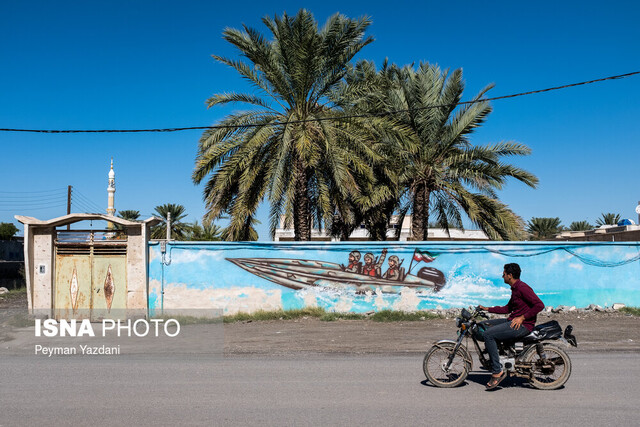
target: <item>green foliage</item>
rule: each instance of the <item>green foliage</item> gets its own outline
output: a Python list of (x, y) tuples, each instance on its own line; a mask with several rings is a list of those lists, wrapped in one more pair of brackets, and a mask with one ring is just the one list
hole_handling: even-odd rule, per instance
[(610, 213), (602, 213), (600, 219), (599, 217), (596, 221), (596, 225), (598, 226), (607, 225), (617, 225), (617, 224), (620, 220), (621, 219), (620, 214)]
[(635, 316), (640, 316), (640, 308), (638, 307), (624, 307), (618, 311)]
[(9, 223), (4, 222), (0, 223), (0, 240), (9, 240), (19, 231), (17, 227), (12, 223)]
[(136, 210), (121, 210), (118, 212), (118, 216), (126, 220), (133, 221), (138, 221), (138, 219), (140, 215), (140, 211)]
[(163, 315), (161, 316), (154, 316), (153, 319), (160, 319), (167, 320), (171, 319), (175, 320), (182, 326), (196, 324), (215, 324), (224, 322), (224, 317), (202, 317), (179, 315)]
[(557, 234), (561, 232), (563, 228), (560, 220), (558, 217), (554, 218), (540, 217), (533, 217), (528, 223), (527, 230), (530, 234), (532, 240), (540, 240), (551, 239)]
[(575, 221), (570, 224), (569, 229), (571, 231), (586, 231), (590, 230), (594, 228), (588, 221)]
[(186, 217), (185, 209), (184, 205), (167, 203), (167, 204), (156, 206), (155, 213), (166, 221), (153, 227), (151, 231), (151, 238), (156, 239), (166, 239), (166, 223), (169, 213), (171, 213), (171, 238), (177, 240), (186, 240), (187, 237), (190, 230), (190, 225), (180, 221)]
[(394, 311), (388, 310), (384, 310), (379, 312), (374, 313), (371, 317), (373, 321), (380, 322), (412, 321), (420, 321), (428, 319), (442, 318), (439, 315), (429, 312), (420, 311), (414, 312)]
[(222, 228), (216, 225), (210, 221), (204, 221), (202, 225), (201, 225), (196, 221), (189, 225), (189, 229), (185, 240), (196, 241), (218, 241), (222, 240), (221, 236), (222, 232)]
[(287, 320), (298, 319), (304, 317), (314, 317), (319, 318), (325, 315), (326, 311), (321, 308), (303, 308), (305, 309), (265, 311), (261, 310), (250, 314), (248, 313), (238, 313), (234, 315), (224, 316), (224, 323), (230, 323), (242, 321), (255, 321), (278, 320)]
[[(462, 211), (492, 239), (518, 239), (523, 235), (524, 221), (499, 200), (496, 191), (502, 188), (508, 178), (514, 178), (535, 189), (538, 180), (533, 174), (505, 162), (504, 157), (529, 155), (530, 150), (526, 145), (512, 142), (504, 142), (483, 146), (473, 146), (469, 137), (487, 118), (492, 109), (487, 101), (461, 106), (455, 106), (463, 97), (464, 83), (460, 69), (450, 73), (423, 62), (415, 70), (412, 66), (398, 67), (385, 64), (377, 76), (371, 63), (362, 61), (351, 73), (340, 95), (347, 98), (346, 104), (352, 103), (352, 109), (381, 114), (395, 112), (386, 116), (387, 125), (371, 126), (382, 136), (390, 140), (380, 162), (381, 170), (374, 175), (387, 194), (374, 194), (367, 211), (356, 205), (365, 221), (370, 211), (385, 220), (395, 211), (404, 212), (411, 211), (413, 239), (427, 240), (430, 221), (447, 230), (451, 227), (462, 228)], [(480, 100), (492, 86), (488, 86), (475, 96), (474, 100)]]
[(315, 308), (306, 308), (293, 310), (259, 311), (252, 313), (240, 313), (228, 316), (224, 316), (224, 322), (229, 323), (245, 321), (291, 320), (306, 317), (317, 318), (322, 321), (351, 320), (362, 320), (371, 319), (377, 322), (416, 321), (420, 321), (429, 319), (442, 318), (438, 315), (430, 312), (423, 311), (413, 312), (407, 312), (386, 310), (375, 313), (370, 316), (364, 314), (352, 313), (344, 313), (328, 312), (322, 308), (317, 307)]
[(257, 241), (259, 237), (254, 225), (261, 223), (251, 215), (247, 215), (244, 222), (239, 222), (239, 221), (230, 223), (228, 227), (224, 228), (221, 232), (220, 236), (222, 240), (229, 241)]
[(342, 114), (330, 100), (331, 92), (345, 76), (348, 64), (359, 51), (373, 40), (364, 34), (371, 21), (367, 18), (353, 20), (338, 14), (329, 18), (323, 27), (319, 28), (312, 14), (301, 9), (295, 16), (265, 17), (263, 21), (273, 37), (268, 39), (256, 30), (245, 26), (243, 30), (227, 28), (222, 37), (233, 45), (247, 62), (214, 55), (216, 60), (233, 68), (261, 94), (223, 93), (213, 95), (207, 102), (209, 107), (234, 103), (248, 104), (252, 109), (227, 115), (219, 124), (224, 127), (206, 130), (200, 139), (198, 152), (192, 177), (196, 184), (205, 182), (204, 195), (208, 220), (214, 220), (225, 214), (230, 216), (229, 232), (224, 236), (232, 240), (252, 240), (251, 222), (261, 201), (267, 197), (270, 204), (270, 228), (273, 235), (283, 214), (294, 227), (296, 240), (310, 240), (312, 223), (319, 226), (333, 218), (332, 196), (337, 192), (345, 199), (359, 197), (359, 185), (353, 174), (370, 175), (370, 151), (359, 132), (366, 127), (365, 121), (321, 120), (314, 119), (331, 119)]

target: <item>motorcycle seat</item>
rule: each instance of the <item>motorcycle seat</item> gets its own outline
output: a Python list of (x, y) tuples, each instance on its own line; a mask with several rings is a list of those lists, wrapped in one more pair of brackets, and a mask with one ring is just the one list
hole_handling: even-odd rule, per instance
[(522, 338), (522, 342), (526, 344), (538, 342), (544, 340), (552, 340), (560, 338), (562, 335), (562, 329), (558, 322), (554, 320), (538, 325), (537, 325), (531, 333)]

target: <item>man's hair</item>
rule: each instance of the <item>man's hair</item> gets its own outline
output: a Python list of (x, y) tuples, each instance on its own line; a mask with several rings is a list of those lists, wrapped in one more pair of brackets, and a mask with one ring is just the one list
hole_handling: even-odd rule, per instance
[(510, 263), (504, 265), (504, 269), (505, 273), (512, 275), (514, 279), (520, 279), (521, 271), (521, 270), (520, 266), (516, 263)]

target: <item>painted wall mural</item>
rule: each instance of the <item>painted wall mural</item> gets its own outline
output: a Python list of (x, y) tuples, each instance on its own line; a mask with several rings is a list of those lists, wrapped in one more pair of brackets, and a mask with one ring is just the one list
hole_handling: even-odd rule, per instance
[(388, 309), (410, 311), (440, 308), (462, 307), (480, 304), (489, 306), (506, 304), (510, 295), (509, 286), (503, 283), (501, 276), (504, 263), (519, 263), (523, 271), (521, 279), (531, 286), (547, 306), (565, 305), (583, 307), (593, 303), (603, 306), (619, 302), (632, 306), (640, 306), (640, 242), (531, 243), (527, 242), (378, 242), (266, 243), (175, 242), (167, 244), (164, 253), (160, 244), (151, 241), (149, 245), (149, 308), (153, 311), (165, 309), (210, 308), (222, 309), (225, 314), (262, 310), (291, 309), (307, 307), (321, 307), (329, 311), (361, 313)]

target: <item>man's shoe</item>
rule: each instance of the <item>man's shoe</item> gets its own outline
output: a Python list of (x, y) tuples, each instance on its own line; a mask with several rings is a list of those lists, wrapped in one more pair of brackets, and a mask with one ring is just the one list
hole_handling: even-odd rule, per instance
[(492, 375), (491, 378), (487, 384), (486, 387), (487, 390), (491, 390), (496, 388), (506, 377), (507, 375), (505, 371), (502, 371), (500, 375), (496, 377)]

